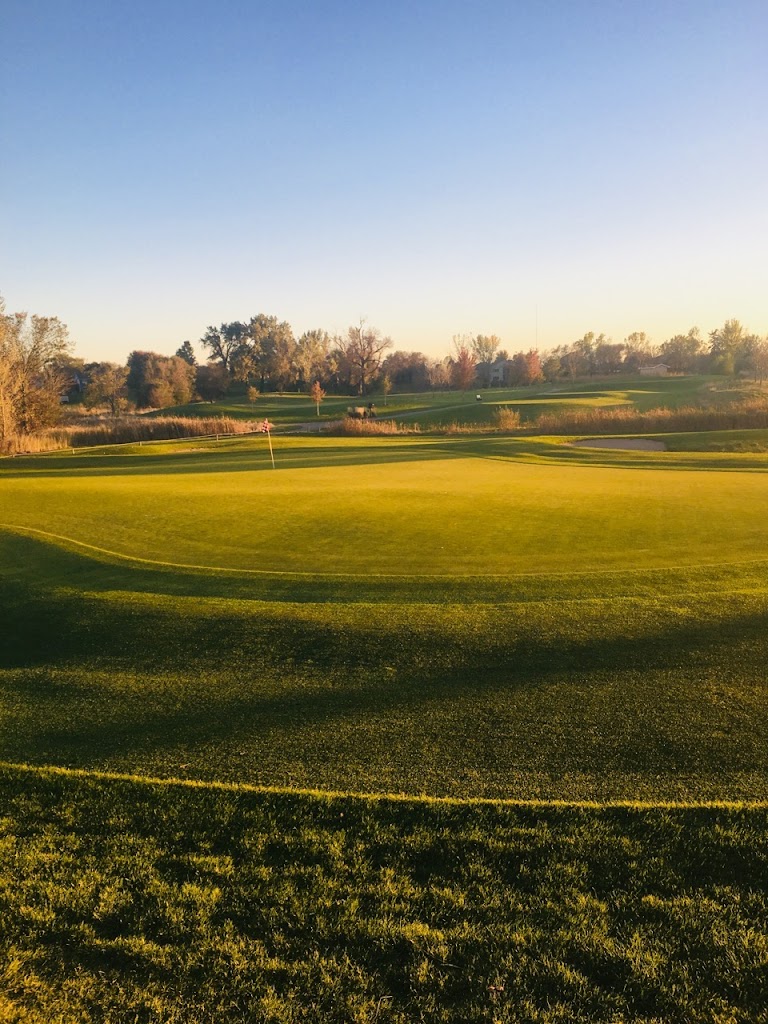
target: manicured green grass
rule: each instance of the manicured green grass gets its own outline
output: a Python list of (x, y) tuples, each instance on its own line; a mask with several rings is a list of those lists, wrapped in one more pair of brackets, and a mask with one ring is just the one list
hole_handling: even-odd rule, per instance
[(3, 535), (3, 618), (11, 628), (1, 677), (8, 728), (0, 749), (4, 758), (171, 775), (181, 771), (194, 777), (342, 789), (504, 796), (633, 797), (764, 796), (768, 763), (768, 696), (763, 685), (768, 599), (768, 473), (706, 470), (736, 456), (670, 454), (689, 468), (606, 469), (582, 454), (576, 464), (545, 460), (565, 447), (481, 438), (470, 443), (395, 441), (375, 445), (327, 440), (285, 442), (286, 467), (274, 473), (252, 446), (194, 455), (47, 458), (7, 462), (3, 481), (7, 530)]
[[(768, 474), (677, 471), (677, 467), (717, 468), (719, 456), (692, 455), (627, 458), (625, 453), (606, 453), (596, 464), (582, 450), (501, 438), (411, 440), (392, 438), (377, 445), (356, 439), (286, 439), (275, 445), (280, 471), (273, 472), (263, 439), (240, 440), (234, 448), (199, 453), (187, 442), (188, 455), (101, 458), (82, 456), (7, 461), (0, 468), (4, 498), (2, 524), (35, 529), (136, 558), (225, 569), (402, 575), (470, 575), (617, 570), (739, 561), (763, 556), (768, 544)], [(554, 450), (558, 465), (540, 464)], [(543, 452), (538, 462), (518, 457)]]
[(715, 376), (690, 375), (662, 378), (645, 378), (638, 376), (621, 376), (553, 385), (554, 389), (565, 400), (577, 399), (588, 400), (591, 394), (607, 396), (615, 395), (618, 400), (614, 404), (632, 404), (641, 410), (662, 407), (674, 408), (682, 406), (710, 403), (718, 404), (743, 399), (746, 393), (752, 393), (756, 387), (750, 383), (738, 382)]
[(722, 452), (748, 454), (768, 452), (768, 429), (750, 429), (746, 430), (728, 430), (664, 435), (664, 440), (669, 450), (678, 451)]
[[(8, 760), (331, 789), (509, 797), (584, 798), (768, 797), (768, 697), (763, 680), (768, 648), (768, 595), (764, 589), (732, 594), (676, 592), (668, 597), (507, 601), (470, 604), (258, 601), (232, 597), (166, 596), (121, 590), (44, 590), (19, 580), (4, 584), (0, 611), (10, 637), (0, 658), (3, 728), (0, 756)], [(86, 567), (90, 587), (98, 569)]]
[(183, 787), (4, 768), (0, 773), (0, 1015), (6, 1021), (45, 1024), (308, 1022), (497, 1022), (742, 1022), (764, 1021), (768, 995), (768, 813), (764, 807), (551, 807), (356, 799), (305, 794)]
[[(0, 721), (0, 1019), (20, 1024), (192, 1024), (251, 1021), (671, 1021), (750, 1022), (766, 1019), (766, 807), (659, 807), (659, 801), (768, 801), (768, 456), (727, 451), (614, 452), (568, 447), (567, 439), (474, 437), (276, 438), (276, 473), (261, 438), (127, 448), (118, 453), (36, 457), (1, 462), (0, 595)], [(281, 788), (265, 792), (56, 773), (41, 766)], [(500, 805), (461, 801), (477, 797), (593, 801), (589, 806)], [(410, 794), (413, 799), (357, 798), (353, 794)], [(609, 808), (616, 799), (655, 805)]]

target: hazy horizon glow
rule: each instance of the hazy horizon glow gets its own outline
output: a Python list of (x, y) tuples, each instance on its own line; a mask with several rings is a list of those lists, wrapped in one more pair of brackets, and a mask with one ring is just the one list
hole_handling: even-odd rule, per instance
[(768, 10), (763, 0), (626, 3), (552, 0), (546, 4), (446, 0), (387, 4), (165, 0), (112, 6), (90, 0), (6, 0), (0, 22), (7, 44), (0, 77), (5, 145), (0, 170), (0, 289), (9, 309), (59, 316), (68, 326), (78, 356), (121, 361), (136, 347), (171, 353), (187, 338), (195, 344), (208, 326), (264, 312), (289, 321), (297, 334), (315, 326), (339, 333), (362, 316), (394, 339), (395, 348), (444, 355), (455, 333), (496, 333), (509, 351), (563, 344), (592, 329), (617, 339), (644, 330), (657, 342), (697, 325), (706, 333), (733, 316), (758, 333), (768, 333), (766, 235), (768, 227), (768, 76), (764, 56)]

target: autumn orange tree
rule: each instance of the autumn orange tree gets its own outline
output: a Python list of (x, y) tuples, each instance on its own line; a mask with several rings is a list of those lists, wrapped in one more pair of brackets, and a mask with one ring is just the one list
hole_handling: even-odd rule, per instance
[(464, 392), (474, 384), (476, 376), (476, 365), (474, 355), (466, 343), (462, 340), (454, 339), (454, 354), (451, 358), (451, 382), (454, 387)]
[(66, 375), (58, 365), (69, 349), (67, 328), (57, 317), (29, 316), (26, 312), (6, 315), (3, 301), (0, 297), (0, 445), (10, 442), (15, 436), (27, 434), (56, 422), (60, 412), (60, 396), (66, 387)]
[(310, 391), (311, 398), (316, 403), (317, 416), (320, 416), (320, 404), (325, 396), (326, 394), (325, 390), (321, 387), (320, 382), (316, 380), (313, 384)]

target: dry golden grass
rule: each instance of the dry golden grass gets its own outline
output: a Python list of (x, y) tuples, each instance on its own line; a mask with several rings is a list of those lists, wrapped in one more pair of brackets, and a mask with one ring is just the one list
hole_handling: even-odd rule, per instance
[(392, 420), (364, 419), (359, 419), (351, 417), (347, 417), (330, 427), (328, 432), (344, 436), (371, 436), (411, 434), (420, 433), (420, 427), (416, 423), (404, 424), (399, 424)]
[(768, 403), (765, 399), (755, 398), (732, 404), (706, 408), (691, 406), (675, 408), (657, 408), (641, 411), (631, 405), (614, 408), (597, 407), (560, 413), (543, 414), (525, 428), (525, 433), (558, 434), (602, 434), (620, 432), (662, 433), (680, 431), (701, 431), (768, 428)]
[(255, 428), (253, 423), (228, 417), (179, 417), (173, 416), (155, 417), (132, 416), (91, 422), (83, 422), (64, 425), (34, 434), (20, 436), (9, 440), (6, 450), (7, 454), (35, 453), (110, 444), (134, 443), (140, 441), (158, 441), (207, 436), (239, 434), (252, 432)]
[(520, 427), (521, 419), (520, 412), (507, 406), (500, 406), (494, 414), (493, 419), (494, 425), (499, 429), (504, 431), (511, 430), (515, 431)]

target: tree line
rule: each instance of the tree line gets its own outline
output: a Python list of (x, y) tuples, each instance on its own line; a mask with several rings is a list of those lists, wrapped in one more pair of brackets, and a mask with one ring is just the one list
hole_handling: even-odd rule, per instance
[(194, 400), (216, 402), (233, 386), (245, 391), (252, 402), (263, 392), (292, 392), (366, 395), (370, 393), (415, 392), (497, 386), (514, 387), (639, 371), (642, 366), (661, 361), (674, 373), (705, 373), (751, 377), (762, 382), (768, 375), (768, 340), (752, 333), (733, 318), (704, 337), (696, 327), (656, 345), (642, 332), (632, 333), (620, 342), (592, 332), (545, 352), (534, 348), (510, 355), (497, 335), (455, 335), (448, 355), (438, 359), (416, 351), (395, 350), (393, 340), (362, 320), (340, 335), (313, 328), (296, 338), (288, 322), (264, 314), (207, 328), (199, 342), (207, 358), (200, 364), (188, 339), (170, 356), (139, 349), (132, 351), (123, 366), (110, 362), (85, 362), (72, 356), (66, 327), (58, 318), (7, 312), (0, 299), (0, 446), (9, 439), (54, 424), (59, 418), (63, 400), (76, 400), (88, 407), (106, 407), (114, 416), (131, 408), (146, 409), (183, 405)]
[(236, 384), (253, 397), (266, 392), (309, 392), (316, 383), (325, 393), (366, 395), (371, 392), (417, 392), (497, 386), (519, 387), (586, 377), (638, 372), (641, 367), (661, 360), (674, 373), (709, 373), (752, 376), (761, 380), (768, 374), (768, 341), (747, 331), (737, 320), (730, 320), (704, 339), (696, 327), (655, 346), (643, 331), (631, 334), (620, 343), (591, 331), (575, 341), (543, 352), (533, 348), (510, 355), (496, 335), (456, 335), (449, 355), (437, 359), (416, 351), (393, 350), (393, 341), (362, 321), (341, 336), (314, 329), (296, 339), (288, 323), (259, 313), (249, 321), (237, 321), (209, 328), (199, 341), (209, 358), (199, 365), (191, 342), (184, 341), (173, 357), (145, 351), (132, 351), (123, 369), (112, 364), (90, 364), (83, 368), (88, 380), (86, 403), (106, 405), (114, 412), (127, 403), (143, 409), (185, 404), (196, 398), (214, 403)]

